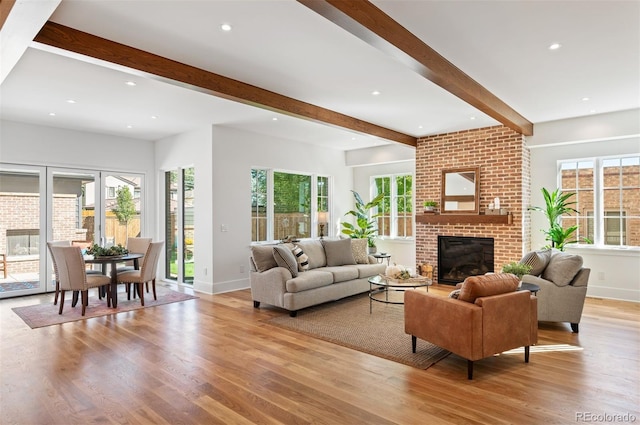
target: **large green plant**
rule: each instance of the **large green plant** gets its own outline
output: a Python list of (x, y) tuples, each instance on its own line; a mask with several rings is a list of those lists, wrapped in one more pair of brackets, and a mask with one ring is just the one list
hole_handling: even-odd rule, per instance
[[(574, 234), (578, 227), (576, 224), (565, 229), (561, 224), (561, 217), (566, 214), (578, 213), (572, 206), (577, 203), (569, 200), (576, 193), (563, 193), (559, 188), (550, 193), (546, 188), (541, 188), (545, 202), (545, 208), (533, 206), (528, 208), (531, 210), (543, 212), (547, 218), (549, 223), (549, 228), (543, 231), (545, 235), (545, 239), (551, 243), (549, 247), (564, 251), (566, 245), (575, 243), (579, 240), (574, 238)], [(584, 241), (591, 242), (587, 239), (583, 238)]]
[(370, 216), (369, 215), (370, 210), (378, 206), (382, 201), (384, 197), (384, 194), (380, 194), (370, 201), (365, 203), (360, 195), (356, 192), (352, 190), (355, 201), (355, 209), (349, 211), (344, 215), (353, 215), (356, 219), (356, 226), (348, 222), (342, 222), (342, 233), (354, 238), (366, 238), (368, 241), (368, 246), (375, 246), (374, 239), (377, 233), (376, 220), (374, 220), (382, 214), (374, 214)]

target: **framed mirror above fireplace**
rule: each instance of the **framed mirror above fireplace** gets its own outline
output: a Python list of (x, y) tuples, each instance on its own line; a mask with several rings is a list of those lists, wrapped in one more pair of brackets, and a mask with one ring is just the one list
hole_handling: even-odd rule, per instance
[(444, 169), (442, 173), (441, 202), (441, 213), (446, 214), (479, 214), (479, 180), (480, 172), (479, 167), (465, 167), (467, 168)]

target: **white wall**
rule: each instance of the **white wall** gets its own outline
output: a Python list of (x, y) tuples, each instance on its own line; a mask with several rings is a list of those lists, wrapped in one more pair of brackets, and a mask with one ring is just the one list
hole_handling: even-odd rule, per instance
[[(194, 193), (195, 204), (194, 213), (194, 263), (196, 267), (194, 271), (194, 289), (199, 291), (213, 293), (213, 269), (212, 255), (213, 235), (211, 214), (212, 210), (212, 182), (213, 178), (212, 157), (212, 127), (208, 126), (185, 133), (157, 141), (155, 145), (155, 160), (158, 184), (157, 191), (158, 206), (156, 210), (158, 227), (157, 234), (164, 235), (164, 218), (166, 214), (164, 206), (164, 173), (179, 168), (185, 168), (194, 167), (194, 178), (195, 182)], [(166, 268), (164, 257), (159, 266), (162, 271)]]
[[(561, 160), (586, 158), (600, 156), (640, 153), (640, 110), (635, 110), (616, 113), (604, 114), (574, 119), (535, 124), (533, 137), (527, 137), (527, 143), (531, 148), (531, 159), (532, 205), (543, 206), (544, 202), (541, 192), (542, 187), (553, 189), (557, 187), (557, 161)], [(570, 247), (566, 250), (583, 256), (585, 267), (592, 268), (588, 288), (588, 296), (636, 301), (640, 301), (640, 249), (597, 248), (592, 246), (578, 247)], [(531, 212), (532, 248), (537, 249), (545, 245), (544, 236), (540, 230), (547, 227), (546, 219), (542, 213)]]
[[(250, 171), (253, 166), (333, 176), (333, 198), (332, 221), (338, 220), (341, 212), (351, 208), (350, 192), (352, 177), (352, 170), (345, 166), (344, 152), (322, 148), (299, 142), (281, 139), (219, 126), (178, 135), (156, 143), (156, 164), (160, 171), (193, 165), (195, 169), (195, 266), (194, 289), (205, 292), (217, 293), (249, 287), (249, 261), (251, 237), (251, 186)], [(331, 228), (333, 237), (336, 231)]]
[(113, 171), (119, 173), (140, 173), (144, 175), (145, 187), (142, 195), (144, 212), (142, 230), (148, 232), (155, 228), (155, 215), (151, 212), (156, 211), (154, 157), (154, 149), (153, 142), (130, 139), (94, 133), (73, 131), (58, 128), (32, 125), (3, 120), (0, 124), (0, 162), (10, 163), (83, 169)]
[[(213, 280), (214, 292), (226, 291), (249, 286), (248, 276), (251, 235), (251, 187), (250, 170), (254, 167), (265, 167), (287, 171), (311, 173), (333, 176), (333, 202), (331, 216), (333, 224), (346, 211), (351, 208), (351, 195), (349, 191), (353, 177), (351, 169), (345, 166), (344, 152), (293, 141), (222, 127), (215, 127), (213, 131), (213, 186), (212, 190), (213, 204), (211, 217), (213, 230)], [(336, 236), (334, 226), (330, 226), (330, 236)], [(226, 231), (222, 231), (223, 224)]]
[[(386, 148), (380, 147), (369, 149), (363, 149), (349, 152), (347, 157), (350, 164), (359, 165), (353, 168), (354, 179), (353, 188), (367, 201), (371, 199), (370, 188), (370, 177), (375, 175), (411, 173), (415, 175), (415, 149), (397, 146), (390, 146)], [(377, 238), (376, 244), (378, 252), (385, 252), (391, 255), (390, 261), (410, 268), (415, 272), (416, 262), (416, 247), (414, 238), (405, 240)], [(393, 161), (390, 163), (383, 163), (386, 161)], [(414, 181), (414, 193), (415, 191), (415, 179)], [(415, 210), (415, 198), (414, 200), (414, 212)], [(353, 208), (353, 199), (351, 209)]]

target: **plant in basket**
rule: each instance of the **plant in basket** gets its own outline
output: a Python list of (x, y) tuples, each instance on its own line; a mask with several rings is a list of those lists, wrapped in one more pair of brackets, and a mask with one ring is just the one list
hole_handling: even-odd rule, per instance
[(92, 246), (88, 247), (86, 253), (95, 257), (104, 257), (123, 256), (128, 254), (128, 250), (120, 244), (114, 246), (108, 247), (102, 247), (97, 244), (93, 244)]

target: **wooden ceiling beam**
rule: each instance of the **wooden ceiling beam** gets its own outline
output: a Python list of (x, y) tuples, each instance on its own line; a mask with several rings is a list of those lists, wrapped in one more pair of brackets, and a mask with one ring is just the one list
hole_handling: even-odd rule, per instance
[(36, 43), (71, 53), (73, 57), (102, 65), (114, 64), (114, 68), (125, 71), (136, 70), (149, 77), (237, 102), (336, 127), (374, 136), (415, 147), (418, 141), (415, 137), (376, 125), (368, 122), (248, 84), (141, 50), (115, 42), (56, 23), (48, 21), (34, 39)]
[(367, 0), (297, 0), (302, 4), (374, 47), (396, 58), (419, 74), (515, 131), (528, 136), (533, 134), (533, 124), (454, 65), (393, 19)]

